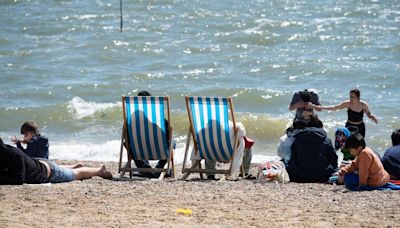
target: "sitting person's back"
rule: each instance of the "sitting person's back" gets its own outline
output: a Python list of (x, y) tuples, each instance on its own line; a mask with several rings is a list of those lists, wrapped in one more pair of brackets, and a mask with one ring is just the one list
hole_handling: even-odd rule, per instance
[(387, 149), (384, 155), (381, 160), (382, 163), (385, 169), (390, 175), (391, 179), (400, 179), (400, 129), (398, 129), (393, 132), (391, 136), (392, 142), (393, 147)]
[[(322, 123), (317, 119), (309, 121), (311, 126), (299, 132), (294, 136), (295, 140), (291, 148), (292, 152), (291, 158), (288, 165), (287, 170), (291, 181), (296, 182), (326, 182), (332, 174), (337, 168), (337, 156), (335, 150), (331, 141), (322, 127)], [(318, 124), (314, 124), (317, 120)]]
[(295, 139), (295, 135), (300, 131), (306, 128), (308, 124), (309, 123), (301, 119), (295, 119), (292, 127), (290, 127), (286, 130), (286, 134), (283, 135), (280, 139), (277, 150), (277, 154), (280, 158), (281, 156), (281, 161), (284, 162), (285, 166), (287, 166), (290, 160), (292, 152), (291, 147)]

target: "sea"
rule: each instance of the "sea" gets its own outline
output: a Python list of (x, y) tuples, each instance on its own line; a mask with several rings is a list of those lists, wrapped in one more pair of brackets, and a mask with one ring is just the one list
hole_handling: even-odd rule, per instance
[[(371, 111), (379, 120), (377, 125), (365, 116), (367, 144), (382, 154), (391, 144), (390, 135), (393, 130), (400, 127), (400, 2), (396, 0), (245, 0), (150, 0), (121, 1), (113, 0), (1, 0), (0, 8), (0, 137), (11, 145), (10, 136), (21, 137), (20, 126), (27, 120), (37, 121), (42, 135), (48, 136), (50, 143), (50, 159), (118, 161), (123, 121), (121, 97), (146, 90), (157, 96), (170, 96), (171, 108), (171, 121), (177, 146), (175, 154), (177, 163), (182, 162), (189, 123), (184, 99), (186, 95), (211, 96), (233, 96), (235, 118), (246, 126), (246, 135), (255, 140), (253, 162), (261, 162), (275, 156), (279, 140), (295, 116), (287, 108), (294, 92), (309, 89), (317, 92), (323, 105), (335, 105), (349, 98), (349, 91), (355, 87), (361, 90), (361, 99), (368, 103)], [(334, 138), (335, 129), (344, 125), (347, 118), (346, 110), (318, 112), (330, 139)]]

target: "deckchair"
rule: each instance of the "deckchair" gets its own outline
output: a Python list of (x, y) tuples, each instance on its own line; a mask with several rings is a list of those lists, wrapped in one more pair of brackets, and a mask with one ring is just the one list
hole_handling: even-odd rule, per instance
[[(132, 178), (132, 171), (137, 171), (145, 173), (161, 173), (160, 179), (163, 179), (166, 172), (170, 172), (174, 176), (175, 172), (173, 158), (173, 146), (172, 144), (173, 128), (170, 123), (169, 97), (145, 96), (126, 96), (122, 97), (123, 111), (123, 116), (124, 120), (121, 141), (119, 167), (120, 177), (123, 178), (127, 170)], [(131, 164), (132, 160), (163, 160), (167, 159), (167, 168), (133, 168)], [(127, 153), (127, 162), (122, 168), (122, 158), (124, 149)]]
[[(186, 179), (190, 173), (199, 173), (201, 178), (203, 173), (208, 174), (224, 174), (225, 178), (232, 174), (232, 162), (237, 154), (238, 138), (238, 130), (236, 126), (233, 108), (232, 98), (230, 97), (225, 98), (221, 97), (206, 97), (186, 96), (186, 104), (190, 123), (189, 128), (186, 145), (182, 171), (183, 175), (182, 180)], [(215, 169), (209, 170), (201, 168), (201, 160), (205, 159), (213, 160), (219, 162), (230, 163), (228, 169)], [(194, 160), (191, 167), (187, 169), (186, 164), (189, 151), (190, 143), (191, 139), (193, 139), (193, 155), (199, 159)], [(230, 136), (232, 130), (234, 135), (234, 141), (231, 141)], [(230, 130), (229, 121), (233, 124), (233, 128)]]

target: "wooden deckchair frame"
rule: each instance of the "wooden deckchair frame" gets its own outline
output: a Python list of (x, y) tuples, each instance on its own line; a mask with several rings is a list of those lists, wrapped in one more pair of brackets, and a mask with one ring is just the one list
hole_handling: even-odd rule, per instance
[[(237, 155), (238, 147), (238, 128), (236, 127), (236, 123), (235, 119), (233, 106), (232, 97), (227, 97), (229, 108), (229, 114), (230, 118), (233, 123), (234, 134), (235, 140), (233, 146), (234, 152), (230, 159), (229, 164), (230, 162), (229, 169), (217, 169), (217, 168), (210, 170), (201, 167), (201, 160), (195, 160), (190, 168), (186, 168), (186, 163), (189, 151), (191, 139), (193, 140), (193, 145), (195, 156), (199, 152), (198, 148), (199, 146), (195, 135), (194, 123), (192, 118), (193, 114), (190, 105), (190, 95), (185, 97), (186, 104), (189, 120), (189, 127), (186, 144), (183, 163), (182, 172), (184, 175), (180, 180), (184, 180), (192, 173), (199, 173), (202, 180), (203, 178), (202, 174), (224, 174), (226, 178), (232, 174), (233, 163), (234, 159)], [(210, 97), (212, 99), (216, 97)], [(243, 169), (240, 170), (243, 172)]]
[[(169, 134), (168, 143), (169, 154), (167, 160), (167, 168), (133, 168), (131, 164), (133, 158), (131, 148), (131, 144), (128, 133), (127, 128), (127, 121), (125, 101), (126, 98), (135, 97), (133, 96), (122, 96), (123, 116), (123, 121), (124, 119), (121, 137), (120, 156), (119, 161), (118, 172), (121, 173), (119, 178), (123, 178), (126, 172), (129, 172), (131, 179), (132, 177), (132, 172), (135, 171), (146, 173), (161, 173), (159, 179), (163, 181), (166, 172), (170, 172), (172, 177), (175, 177), (175, 170), (173, 158), (174, 147), (173, 144), (173, 127), (170, 120), (170, 111), (169, 96), (160, 97), (166, 102), (166, 108), (164, 108), (164, 112), (166, 112), (166, 116), (168, 123), (167, 130), (169, 130)], [(127, 155), (127, 160), (126, 164), (122, 167), (122, 158), (124, 148)]]

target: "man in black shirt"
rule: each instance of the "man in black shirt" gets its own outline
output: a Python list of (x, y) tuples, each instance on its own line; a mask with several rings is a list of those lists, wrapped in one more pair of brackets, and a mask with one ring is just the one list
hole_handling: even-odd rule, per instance
[(112, 175), (106, 168), (104, 165), (97, 168), (83, 167), (83, 165), (79, 164), (67, 167), (68, 166), (60, 166), (50, 160), (30, 157), (17, 148), (3, 143), (2, 139), (0, 137), (0, 184), (21, 184), (26, 183), (31, 184), (48, 183), (46, 182), (57, 183), (66, 182), (74, 180), (81, 180), (90, 178), (94, 176), (98, 176), (107, 179), (111, 179)]

